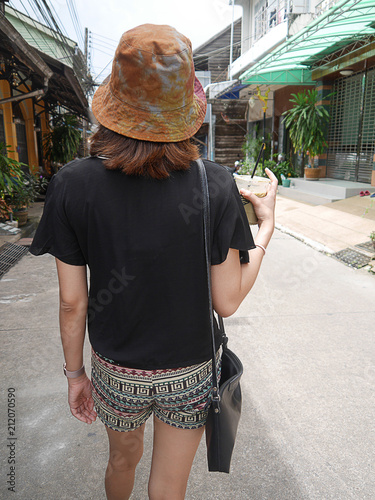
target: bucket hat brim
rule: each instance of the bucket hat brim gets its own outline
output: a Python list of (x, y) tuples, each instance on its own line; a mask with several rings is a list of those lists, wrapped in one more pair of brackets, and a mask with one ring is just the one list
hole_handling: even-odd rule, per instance
[(195, 78), (193, 102), (183, 107), (169, 111), (159, 111), (151, 114), (149, 110), (141, 109), (124, 102), (114, 95), (111, 89), (110, 77), (107, 77), (94, 95), (92, 103), (92, 110), (95, 117), (103, 126), (119, 134), (135, 139), (156, 142), (177, 142), (185, 140), (193, 136), (200, 129), (205, 117), (207, 105), (204, 89), (196, 76)]

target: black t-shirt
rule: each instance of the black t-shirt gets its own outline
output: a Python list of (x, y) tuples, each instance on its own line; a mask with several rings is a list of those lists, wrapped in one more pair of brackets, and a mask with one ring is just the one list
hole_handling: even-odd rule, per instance
[[(175, 368), (203, 362), (211, 358), (211, 345), (204, 246), (201, 184), (197, 165), (193, 162), (189, 170), (172, 172), (168, 179), (159, 180), (138, 176), (128, 176), (120, 171), (106, 170), (100, 158), (93, 157), (73, 161), (61, 169), (52, 179), (48, 188), (44, 212), (30, 250), (35, 256), (48, 252), (67, 264), (88, 266), (90, 270), (88, 328), (91, 345), (99, 353), (125, 366), (144, 369)], [(226, 259), (229, 248), (239, 249), (242, 262), (248, 262), (248, 249), (255, 248), (244, 210), (233, 178), (224, 167), (204, 160), (209, 184), (210, 202), (212, 265), (220, 264)]]

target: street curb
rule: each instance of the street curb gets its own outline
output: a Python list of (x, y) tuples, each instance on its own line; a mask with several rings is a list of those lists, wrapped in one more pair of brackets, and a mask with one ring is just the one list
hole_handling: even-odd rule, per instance
[(333, 250), (326, 246), (309, 238), (278, 223), (276, 223), (275, 228), (301, 241), (309, 246), (322, 253), (332, 255), (335, 253)]

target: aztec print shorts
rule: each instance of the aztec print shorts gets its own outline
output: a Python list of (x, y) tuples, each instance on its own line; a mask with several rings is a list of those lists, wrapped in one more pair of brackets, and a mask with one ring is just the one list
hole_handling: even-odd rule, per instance
[[(196, 429), (205, 425), (207, 417), (212, 384), (211, 376), (212, 366), (211, 360), (192, 366), (174, 369), (154, 370), (141, 370), (122, 367), (92, 350), (92, 393), (97, 414), (101, 421), (110, 428), (117, 431), (130, 431), (136, 429), (146, 422), (152, 413), (162, 421), (172, 426), (183, 429)], [(218, 374), (220, 376), (220, 354), (217, 352)]]

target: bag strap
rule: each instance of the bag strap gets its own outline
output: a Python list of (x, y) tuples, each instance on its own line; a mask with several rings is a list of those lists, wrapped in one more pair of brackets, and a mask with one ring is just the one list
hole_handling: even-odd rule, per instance
[[(218, 378), (216, 362), (215, 341), (215, 333), (213, 317), (212, 291), (211, 288), (211, 256), (210, 233), (210, 207), (208, 185), (207, 176), (203, 160), (199, 159), (196, 162), (198, 166), (198, 170), (200, 175), (201, 184), (203, 196), (203, 215), (204, 237), (204, 243), (207, 279), (209, 306), (209, 312), (211, 333), (212, 353), (212, 404), (215, 412), (220, 412), (220, 399), (218, 383)], [(224, 345), (226, 346), (227, 337), (225, 336), (223, 320), (219, 315), (219, 323), (224, 339)]]

